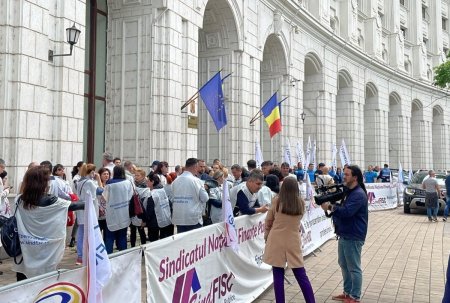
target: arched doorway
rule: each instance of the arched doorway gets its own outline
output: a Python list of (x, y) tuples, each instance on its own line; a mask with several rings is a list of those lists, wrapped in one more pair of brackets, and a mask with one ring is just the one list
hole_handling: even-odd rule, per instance
[[(351, 76), (347, 70), (340, 70), (338, 74), (337, 85), (338, 89), (336, 99), (336, 131), (335, 144), (339, 150), (343, 138), (344, 139), (352, 161), (356, 161), (356, 146), (358, 130), (354, 127), (355, 115), (355, 105), (357, 108), (357, 104), (354, 100), (353, 91), (353, 81)], [(340, 165), (338, 160), (338, 167)], [(338, 154), (336, 158), (339, 158)]]
[[(313, 143), (316, 139), (317, 146), (321, 146), (321, 141), (322, 137), (318, 130), (318, 125), (319, 121), (318, 117), (319, 111), (318, 103), (324, 103), (326, 98), (324, 89), (323, 68), (322, 63), (316, 54), (312, 53), (308, 53), (305, 57), (304, 72), (305, 76), (303, 86), (303, 107), (306, 118), (304, 122), (303, 139), (304, 144), (303, 145), (306, 151), (309, 137)], [(316, 159), (321, 159), (318, 161), (326, 161), (320, 154), (325, 152), (320, 149), (316, 151)]]
[(393, 91), (389, 96), (389, 115), (388, 120), (389, 142), (388, 148), (389, 154), (389, 162), (391, 167), (398, 168), (398, 163), (402, 161), (402, 166), (407, 165), (401, 159), (403, 154), (405, 150), (403, 144), (403, 135), (401, 132), (402, 128), (401, 103), (401, 99), (399, 94)]
[[(234, 14), (226, 0), (209, 0), (206, 6), (203, 21), (203, 27), (199, 30), (198, 69), (199, 73), (198, 86), (199, 88), (214, 75), (221, 69), (223, 77), (233, 71), (233, 64), (236, 63), (235, 51), (239, 48), (237, 29)], [(224, 82), (223, 89), (227, 113), (228, 125), (218, 133), (208, 112), (203, 104), (198, 106), (199, 111), (198, 136), (198, 157), (204, 159), (209, 162), (216, 158), (221, 159), (225, 164), (230, 164), (233, 151), (231, 147), (231, 131), (230, 127), (233, 122), (233, 105), (239, 101), (232, 99), (232, 81), (230, 77)]]
[(421, 169), (429, 169), (432, 167), (426, 167), (425, 158), (425, 134), (424, 130), (425, 128), (425, 124), (423, 112), (423, 106), (420, 100), (416, 99), (412, 101), (411, 112), (411, 141), (412, 166), (414, 170)]
[[(268, 36), (264, 47), (263, 60), (261, 63), (261, 73), (260, 78), (261, 90), (260, 94), (261, 98), (261, 107), (265, 104), (270, 97), (277, 91), (278, 103), (282, 100), (286, 91), (285, 87), (287, 71), (285, 53), (282, 45), (278, 37), (274, 34)], [(282, 155), (282, 131), (276, 135), (271, 139), (269, 133), (269, 128), (262, 115), (260, 120), (261, 134), (260, 141), (264, 159), (278, 162), (278, 161)], [(288, 112), (285, 107), (288, 103), (286, 102), (280, 106), (280, 116), (283, 127), (287, 126), (287, 116)]]
[(383, 126), (380, 124), (379, 115), (379, 101), (378, 90), (374, 83), (370, 82), (366, 84), (365, 91), (364, 121), (364, 146), (365, 166), (372, 165), (382, 165), (382, 158), (380, 154), (380, 145), (379, 147), (381, 131), (379, 128)]
[(444, 112), (441, 106), (437, 105), (433, 107), (432, 139), (433, 168), (437, 170), (443, 170), (449, 165), (446, 163), (448, 151), (445, 147), (446, 145), (446, 140), (449, 140), (444, 123)]

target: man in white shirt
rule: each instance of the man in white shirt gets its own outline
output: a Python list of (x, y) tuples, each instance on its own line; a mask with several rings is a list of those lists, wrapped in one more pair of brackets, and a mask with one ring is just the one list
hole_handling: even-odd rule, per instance
[(173, 200), (173, 208), (172, 223), (177, 226), (177, 232), (180, 233), (203, 227), (203, 220), (202, 215), (209, 197), (201, 180), (195, 176), (198, 171), (198, 160), (195, 158), (190, 158), (186, 160), (185, 171), (179, 176), (175, 180), (172, 184)]
[(114, 162), (113, 161), (113, 157), (111, 153), (107, 152), (106, 152), (104, 153), (103, 154), (103, 158), (102, 163), (103, 167), (108, 169), (109, 170), (111, 175), (111, 180), (113, 177), (113, 170), (115, 166)]

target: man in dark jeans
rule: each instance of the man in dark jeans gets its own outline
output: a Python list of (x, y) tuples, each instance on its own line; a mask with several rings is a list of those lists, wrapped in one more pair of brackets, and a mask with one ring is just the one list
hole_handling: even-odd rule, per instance
[(445, 180), (446, 192), (446, 206), (444, 210), (444, 216), (443, 221), (447, 221), (447, 219), (450, 209), (450, 175), (448, 175)]
[(368, 226), (368, 202), (367, 193), (364, 184), (362, 172), (358, 166), (351, 165), (344, 169), (344, 184), (348, 189), (342, 204), (331, 205), (328, 201), (320, 206), (326, 211), (330, 211), (336, 226), (336, 233), (339, 237), (338, 250), (338, 262), (342, 270), (344, 292), (340, 295), (332, 296), (333, 300), (349, 303), (360, 302), (362, 283), (361, 254), (363, 245), (366, 238)]

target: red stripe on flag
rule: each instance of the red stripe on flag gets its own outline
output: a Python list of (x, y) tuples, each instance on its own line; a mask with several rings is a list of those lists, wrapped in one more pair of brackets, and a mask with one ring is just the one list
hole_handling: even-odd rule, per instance
[(281, 123), (281, 119), (277, 119), (270, 125), (269, 130), (270, 136), (271, 138), (277, 133), (281, 131), (282, 127)]

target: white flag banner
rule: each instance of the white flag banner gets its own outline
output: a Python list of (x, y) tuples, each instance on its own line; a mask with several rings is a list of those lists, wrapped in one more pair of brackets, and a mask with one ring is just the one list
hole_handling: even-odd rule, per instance
[(261, 147), (259, 142), (257, 141), (255, 144), (255, 159), (257, 167), (260, 168), (263, 161), (264, 161), (263, 158)]
[[(87, 267), (83, 267), (58, 273), (39, 276), (43, 278), (28, 279), (20, 282), (20, 287), (14, 287), (13, 285), (0, 293), (1, 302), (15, 303), (32, 302), (89, 302), (87, 288)], [(141, 269), (142, 249), (138, 248), (137, 249), (125, 252), (115, 256), (111, 255), (110, 260), (112, 271), (112, 277), (103, 289), (103, 298), (104, 302), (117, 302), (138, 303), (142, 302), (141, 297)]]
[(85, 198), (84, 226), (83, 253), (83, 264), (87, 266), (88, 276), (87, 280), (88, 294), (88, 302), (97, 303), (102, 303), (102, 289), (108, 282), (111, 276), (111, 264), (103, 241), (94, 207), (94, 201), (89, 192)]
[(229, 187), (228, 182), (224, 182), (223, 186), (222, 203), (222, 208), (223, 220), (225, 225), (226, 239), (226, 246), (231, 247), (234, 251), (238, 251), (239, 248), (234, 220), (233, 212), (230, 200), (229, 191)]
[(350, 159), (344, 139), (343, 138), (341, 146), (339, 150), (340, 160), (341, 158), (341, 164), (343, 168), (346, 165), (350, 165), (351, 163)]
[(302, 142), (298, 141), (297, 142), (296, 148), (297, 158), (297, 163), (301, 163), (303, 167), (304, 169), (305, 167), (305, 157), (303, 149), (303, 145)]
[(413, 173), (412, 166), (409, 170), (409, 174), (408, 178), (409, 180), (408, 179), (408, 184), (410, 184), (413, 177)]
[(316, 140), (314, 140), (313, 148), (311, 154), (311, 163), (313, 163), (314, 167), (315, 170), (317, 166), (316, 157)]
[(336, 157), (337, 152), (337, 148), (335, 143), (333, 143), (332, 146), (331, 150), (332, 156), (331, 166), (333, 170), (336, 170), (337, 164), (337, 155)]
[(405, 187), (404, 184), (404, 180), (403, 169), (401, 164), (399, 161), (398, 172), (397, 191), (398, 201), (398, 205), (403, 205), (403, 192)]
[(312, 147), (310, 137), (308, 137), (308, 143), (306, 147), (306, 156), (304, 168), (306, 170), (311, 162), (311, 151)]
[(290, 147), (290, 143), (289, 139), (286, 139), (286, 142), (284, 154), (284, 162), (288, 163), (290, 168), (291, 166), (292, 168), (291, 151)]

